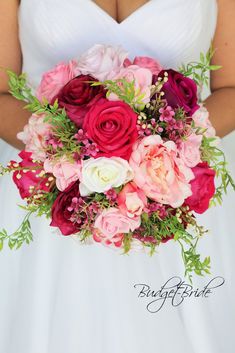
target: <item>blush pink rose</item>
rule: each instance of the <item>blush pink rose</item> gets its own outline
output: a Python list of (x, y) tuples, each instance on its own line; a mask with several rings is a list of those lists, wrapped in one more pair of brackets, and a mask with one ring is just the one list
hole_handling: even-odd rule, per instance
[(180, 145), (179, 146), (179, 151), (180, 157), (185, 164), (186, 166), (191, 168), (196, 166), (201, 160), (200, 152), (200, 148), (202, 140), (202, 135), (197, 135), (193, 133), (186, 137), (186, 141), (181, 141)]
[(163, 69), (163, 68), (160, 63), (152, 58), (148, 57), (140, 56), (138, 56), (134, 58), (133, 62), (132, 62), (128, 59), (127, 58), (124, 62), (124, 67), (127, 67), (131, 65), (136, 65), (143, 68), (149, 69), (153, 75), (158, 75)]
[[(135, 98), (133, 99), (138, 99), (141, 95), (141, 101), (145, 104), (147, 104), (150, 100), (150, 93), (151, 93), (150, 89), (152, 82), (152, 74), (150, 70), (148, 69), (143, 68), (136, 65), (131, 65), (129, 66), (121, 69), (117, 75), (113, 78), (113, 80), (124, 79), (129, 82), (132, 82), (134, 79), (135, 94)], [(118, 100), (120, 99), (116, 94), (112, 93), (110, 94), (109, 94), (107, 98), (112, 101)]]
[(145, 211), (147, 211), (147, 199), (143, 191), (138, 188), (133, 182), (129, 182), (131, 183), (126, 184), (122, 190), (118, 195), (118, 199), (117, 200), (120, 211), (125, 215), (130, 218), (135, 218), (141, 216), (141, 214)]
[(24, 127), (23, 131), (17, 134), (17, 138), (22, 141), (25, 145), (25, 152), (32, 152), (32, 159), (43, 161), (46, 159), (46, 153), (47, 141), (50, 136), (52, 128), (49, 124), (44, 122), (45, 116), (44, 114), (40, 115), (34, 114), (29, 118), (28, 124)]
[(80, 74), (80, 73), (77, 67), (77, 62), (75, 61), (69, 61), (68, 65), (64, 63), (63, 62), (59, 64), (51, 70), (45, 73), (42, 77), (42, 79), (37, 91), (37, 97), (41, 102), (45, 97), (49, 103), (54, 99), (55, 95), (57, 95), (61, 88), (65, 85), (76, 76)]
[(124, 60), (127, 56), (127, 52), (120, 47), (115, 47), (108, 45), (96, 44), (81, 56), (78, 60), (78, 67), (82, 74), (87, 75), (87, 74), (92, 76), (100, 81), (103, 81), (108, 79), (112, 79), (118, 72), (123, 65)]
[(96, 219), (94, 224), (94, 228), (93, 237), (96, 242), (101, 242), (105, 245), (114, 245), (116, 248), (122, 246), (123, 234), (128, 233), (137, 229), (140, 225), (140, 217), (137, 219), (132, 219), (122, 214), (119, 209), (115, 208), (110, 208), (103, 211)]
[(129, 163), (135, 174), (134, 181), (139, 188), (143, 190), (146, 196), (153, 200), (163, 204), (167, 204), (175, 208), (179, 207), (183, 204), (184, 200), (192, 194), (189, 182), (195, 177), (191, 169), (187, 167), (183, 161), (178, 156), (178, 152), (176, 144), (172, 141), (164, 142), (159, 135), (154, 135), (146, 137), (139, 141), (134, 145), (132, 154)]
[(62, 157), (59, 161), (53, 161), (49, 159), (46, 159), (44, 163), (44, 168), (47, 173), (51, 173), (55, 176), (56, 180), (56, 184), (57, 188), (61, 191), (64, 191), (71, 184), (80, 179), (81, 175), (81, 163), (79, 162), (75, 162), (73, 163), (69, 161)]
[(206, 129), (205, 133), (204, 133), (206, 137), (214, 137), (216, 136), (216, 132), (209, 119), (209, 113), (207, 109), (201, 105), (199, 109), (193, 114), (192, 118), (195, 124), (195, 127)]

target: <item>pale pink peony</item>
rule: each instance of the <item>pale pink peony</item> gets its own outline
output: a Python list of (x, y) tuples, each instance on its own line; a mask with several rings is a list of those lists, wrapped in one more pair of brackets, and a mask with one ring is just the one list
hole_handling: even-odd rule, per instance
[(62, 87), (63, 87), (71, 80), (75, 77), (80, 74), (77, 65), (77, 61), (72, 60), (67, 64), (62, 62), (49, 71), (45, 72), (43, 76), (39, 86), (37, 90), (37, 97), (41, 102), (45, 98), (50, 104), (53, 99), (58, 93)]
[(194, 167), (199, 163), (201, 162), (200, 149), (201, 144), (203, 135), (197, 135), (193, 133), (188, 136), (187, 136), (185, 141), (181, 141), (179, 145), (179, 151), (180, 157), (187, 167), (193, 168)]
[(105, 245), (113, 245), (119, 247), (122, 245), (123, 235), (138, 228), (140, 225), (140, 216), (136, 219), (132, 219), (122, 214), (119, 209), (115, 208), (110, 208), (103, 211), (96, 219), (94, 224), (94, 228), (93, 237), (96, 242), (101, 242)]
[(57, 188), (61, 191), (63, 191), (71, 184), (76, 181), (80, 179), (81, 175), (81, 163), (79, 162), (75, 162), (73, 163), (67, 160), (65, 159), (67, 158), (62, 157), (59, 161), (55, 161), (48, 159), (45, 160), (44, 165), (44, 169), (47, 173), (51, 173), (55, 176), (56, 180), (56, 184)]
[(147, 211), (147, 199), (143, 191), (138, 188), (135, 183), (131, 182), (127, 184), (126, 184), (122, 190), (118, 195), (118, 204), (119, 208), (122, 213), (130, 218), (134, 218), (138, 217), (145, 211)]
[(78, 60), (78, 68), (84, 75), (88, 74), (92, 76), (100, 81), (103, 81), (108, 79), (112, 79), (119, 71), (122, 66), (124, 61), (127, 56), (127, 52), (120, 47), (115, 47), (108, 45), (97, 44), (84, 53)]
[(186, 166), (184, 162), (178, 157), (178, 152), (176, 144), (172, 141), (164, 142), (159, 135), (152, 135), (144, 138), (136, 143), (133, 147), (133, 152), (130, 158), (130, 165), (135, 174), (134, 181), (139, 188), (143, 190), (147, 197), (160, 203), (169, 205), (175, 208), (181, 206), (186, 198), (192, 194), (189, 183), (194, 177), (192, 170)]
[(140, 56), (138, 56), (134, 58), (133, 62), (132, 62), (128, 59), (127, 58), (124, 62), (124, 67), (127, 67), (131, 65), (137, 65), (140, 67), (148, 69), (152, 72), (153, 75), (158, 75), (163, 69), (163, 68), (160, 63), (152, 58), (148, 57)]
[[(126, 79), (126, 81), (131, 82), (134, 80), (135, 94), (135, 100), (141, 97), (141, 102), (145, 104), (147, 104), (150, 100), (150, 93), (151, 93), (150, 89), (152, 82), (152, 74), (150, 70), (148, 69), (142, 68), (136, 65), (131, 65), (129, 66), (121, 69), (119, 73), (112, 79), (116, 80), (121, 79)], [(117, 94), (112, 93), (107, 97), (107, 98), (112, 101), (119, 100), (121, 99), (116, 95)]]
[(46, 153), (47, 141), (51, 133), (51, 125), (44, 122), (45, 116), (44, 114), (40, 115), (34, 114), (29, 118), (28, 124), (24, 127), (23, 131), (17, 134), (17, 138), (23, 142), (26, 146), (25, 149), (26, 152), (32, 152), (31, 158), (37, 160), (44, 161), (46, 157)]
[(216, 137), (216, 131), (212, 125), (209, 119), (209, 113), (207, 109), (201, 105), (199, 109), (193, 114), (192, 119), (194, 120), (195, 126), (206, 130), (204, 134), (207, 137)]

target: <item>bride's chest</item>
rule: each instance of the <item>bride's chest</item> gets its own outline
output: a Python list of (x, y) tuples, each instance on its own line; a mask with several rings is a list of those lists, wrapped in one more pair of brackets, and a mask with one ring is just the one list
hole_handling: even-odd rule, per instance
[(205, 50), (213, 37), (216, 21), (216, 0), (150, 0), (142, 5), (119, 24), (105, 11), (91, 0), (21, 0), (19, 19), (22, 50), (35, 50), (42, 59), (54, 63), (60, 60), (65, 60), (77, 55), (96, 43), (118, 44), (123, 46), (133, 55), (139, 54), (157, 56), (165, 65), (172, 66), (195, 57), (199, 50)]

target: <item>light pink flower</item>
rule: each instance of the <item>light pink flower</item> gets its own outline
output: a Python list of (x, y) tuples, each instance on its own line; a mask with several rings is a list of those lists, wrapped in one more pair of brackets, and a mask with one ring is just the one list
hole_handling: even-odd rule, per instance
[(108, 79), (112, 79), (113, 76), (115, 76), (122, 66), (124, 61), (127, 56), (127, 52), (120, 47), (114, 47), (109, 45), (105, 45), (97, 44), (92, 47), (81, 56), (78, 60), (78, 67), (82, 74), (88, 74), (101, 81), (107, 80)]
[(181, 206), (186, 198), (192, 194), (189, 183), (194, 177), (192, 170), (186, 166), (184, 162), (178, 157), (178, 152), (176, 144), (172, 141), (164, 142), (159, 135), (152, 135), (144, 138), (136, 143), (133, 148), (133, 152), (130, 158), (130, 165), (135, 174), (134, 181), (139, 188), (143, 190), (147, 197), (160, 203), (169, 205), (175, 208)]
[(101, 242), (105, 245), (113, 245), (119, 248), (122, 244), (123, 234), (128, 233), (137, 229), (140, 225), (140, 216), (136, 219), (132, 219), (127, 217), (121, 213), (119, 209), (115, 208), (110, 208), (103, 211), (96, 219), (94, 224), (94, 228), (93, 237), (96, 242)]
[(51, 133), (51, 126), (47, 123), (44, 122), (45, 116), (44, 114), (40, 115), (34, 114), (29, 118), (28, 124), (24, 127), (23, 131), (17, 134), (17, 138), (23, 142), (26, 145), (25, 150), (27, 152), (32, 152), (31, 158), (37, 160), (44, 161), (46, 157), (46, 153), (47, 141)]
[(138, 217), (145, 211), (147, 211), (147, 199), (143, 191), (138, 188), (133, 182), (129, 182), (131, 183), (126, 184), (122, 190), (118, 195), (118, 204), (119, 208), (122, 213), (130, 218), (134, 218)]
[(44, 169), (47, 173), (51, 173), (55, 176), (56, 180), (56, 184), (57, 188), (61, 191), (63, 191), (71, 184), (76, 181), (80, 179), (81, 173), (81, 163), (79, 162), (75, 162), (73, 163), (67, 160), (65, 159), (67, 158), (62, 157), (59, 161), (55, 161), (48, 159), (45, 160), (44, 165)]
[(199, 109), (193, 114), (192, 119), (194, 120), (195, 126), (201, 128), (206, 129), (205, 133), (203, 134), (207, 137), (214, 137), (216, 136), (216, 132), (209, 119), (209, 113), (207, 109), (201, 105)]
[(152, 58), (148, 57), (140, 56), (138, 56), (134, 58), (133, 62), (132, 62), (128, 59), (127, 58), (124, 62), (124, 67), (127, 67), (131, 65), (137, 65), (140, 67), (148, 69), (152, 72), (153, 75), (158, 75), (161, 70), (162, 72), (163, 68), (160, 63)]
[(45, 97), (50, 103), (53, 99), (58, 93), (62, 87), (63, 87), (71, 80), (76, 76), (80, 74), (80, 73), (77, 67), (77, 62), (72, 60), (68, 64), (62, 63), (59, 64), (55, 67), (43, 75), (42, 78), (41, 82), (37, 90), (37, 97), (41, 102)]
[(187, 167), (193, 168), (194, 167), (201, 161), (200, 152), (200, 148), (202, 140), (203, 135), (197, 135), (193, 133), (188, 136), (187, 136), (185, 141), (181, 141), (179, 147), (179, 151), (180, 157)]
[[(113, 78), (113, 80), (124, 79), (128, 81), (128, 82), (132, 82), (134, 79), (135, 95), (135, 100), (141, 97), (141, 102), (145, 104), (147, 104), (150, 100), (150, 87), (152, 83), (152, 74), (150, 70), (148, 69), (142, 68), (136, 65), (131, 65), (129, 66), (121, 69), (119, 73)], [(112, 93), (106, 97), (110, 100), (114, 101), (116, 100), (120, 100), (120, 99), (116, 94)]]

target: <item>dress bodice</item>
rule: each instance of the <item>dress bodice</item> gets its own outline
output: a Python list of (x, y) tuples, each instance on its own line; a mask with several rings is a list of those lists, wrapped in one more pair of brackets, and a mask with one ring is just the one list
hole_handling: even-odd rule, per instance
[(76, 57), (93, 45), (99, 43), (123, 46), (131, 56), (140, 55), (146, 55), (155, 57), (166, 67), (176, 67), (183, 63), (198, 59), (200, 52), (206, 52), (209, 47), (215, 31), (217, 12), (216, 0), (150, 0), (119, 24), (103, 10), (92, 0), (71, 0), (67, 1), (57, 0), (21, 0), (19, 15), (20, 38), (23, 56), (23, 71), (27, 72), (31, 83), (35, 85), (39, 81), (41, 74), (59, 62)]

